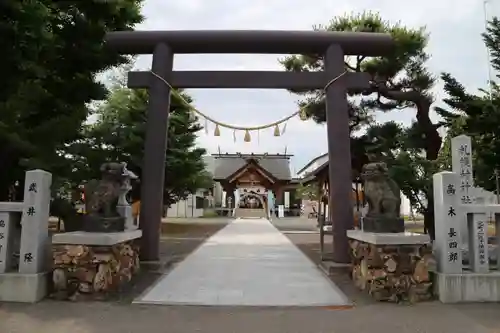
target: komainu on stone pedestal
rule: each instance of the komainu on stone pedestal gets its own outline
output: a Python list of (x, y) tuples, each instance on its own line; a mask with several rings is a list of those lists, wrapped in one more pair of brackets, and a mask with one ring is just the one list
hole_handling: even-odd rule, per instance
[(389, 176), (386, 164), (381, 162), (367, 164), (363, 166), (362, 177), (364, 184), (364, 194), (369, 206), (368, 213), (362, 219), (362, 230), (368, 232), (393, 233), (400, 232), (404, 232), (404, 220), (400, 215), (401, 198), (399, 186)]
[(367, 292), (378, 301), (405, 302), (414, 303), (433, 299), (432, 284), (429, 268), (434, 262), (430, 246), (426, 245), (376, 245), (350, 239), (350, 251), (352, 259), (352, 278), (356, 287)]
[(100, 181), (94, 180), (90, 181), (85, 187), (86, 207), (86, 214), (83, 221), (83, 230), (89, 232), (117, 232), (125, 230), (125, 218), (119, 212), (117, 208), (121, 195), (123, 184), (135, 175), (127, 170), (125, 163), (106, 163), (101, 166), (102, 178)]
[(139, 249), (132, 241), (109, 246), (65, 245), (57, 245), (53, 246), (53, 274), (52, 297), (64, 300), (87, 300), (102, 299), (109, 295), (110, 292), (119, 291), (130, 282), (133, 276), (138, 273), (140, 268), (139, 255)]

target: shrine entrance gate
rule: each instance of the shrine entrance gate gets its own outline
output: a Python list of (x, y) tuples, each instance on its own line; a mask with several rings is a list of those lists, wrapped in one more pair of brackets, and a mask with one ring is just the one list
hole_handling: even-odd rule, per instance
[[(141, 251), (141, 259), (152, 261), (159, 259), (160, 226), (162, 215), (164, 174), (171, 87), (176, 88), (221, 88), (294, 89), (301, 90), (324, 89), (326, 98), (326, 110), (330, 183), (329, 202), (336, 202), (329, 211), (329, 218), (333, 223), (333, 260), (342, 263), (349, 262), (348, 245), (346, 231), (353, 228), (353, 213), (351, 207), (351, 162), (348, 106), (346, 93), (359, 92), (370, 88), (371, 77), (368, 73), (346, 72), (344, 57), (349, 55), (372, 56), (382, 56), (391, 53), (395, 43), (389, 34), (351, 32), (297, 31), (216, 31), (205, 30), (201, 31), (121, 31), (108, 33), (105, 38), (108, 46), (119, 54), (153, 54), (151, 71), (133, 71), (128, 74), (128, 88), (148, 88), (150, 94), (141, 183), (141, 227), (143, 231)], [(226, 53), (245, 54), (308, 54), (321, 56), (324, 60), (324, 71), (314, 72), (232, 71), (173, 71), (174, 53), (183, 54), (222, 54)]]

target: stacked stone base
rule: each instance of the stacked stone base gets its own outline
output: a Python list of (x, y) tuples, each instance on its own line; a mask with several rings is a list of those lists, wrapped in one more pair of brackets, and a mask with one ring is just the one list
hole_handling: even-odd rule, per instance
[(433, 299), (433, 291), (429, 267), (433, 263), (432, 250), (429, 245), (384, 245), (372, 244), (358, 240), (350, 239), (350, 247), (352, 266), (352, 279), (358, 288), (365, 291), (378, 301), (401, 302), (407, 302), (414, 303)]
[(138, 273), (140, 268), (139, 255), (139, 249), (133, 240), (108, 246), (72, 245), (53, 245), (53, 270), (52, 279), (53, 283), (51, 297), (68, 300), (104, 299), (112, 292), (121, 290), (124, 286), (128, 285), (134, 275)]

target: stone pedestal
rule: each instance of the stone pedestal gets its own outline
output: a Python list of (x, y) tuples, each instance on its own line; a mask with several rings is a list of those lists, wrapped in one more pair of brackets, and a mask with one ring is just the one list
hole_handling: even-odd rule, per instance
[(16, 272), (0, 273), (0, 301), (5, 302), (35, 303), (43, 299), (47, 294), (47, 289), (48, 273), (44, 272), (40, 273), (29, 273), (25, 274)]
[(429, 272), (429, 266), (434, 264), (430, 242), (428, 235), (405, 232), (401, 233), (374, 233), (357, 230), (350, 230), (346, 232), (349, 239), (352, 264), (352, 277), (355, 284), (358, 288), (367, 292), (378, 301), (390, 301), (395, 302), (408, 301), (412, 303), (432, 299), (432, 284)]
[(134, 275), (138, 272), (140, 267), (139, 258), (139, 248), (134, 241), (142, 236), (142, 230), (134, 230), (114, 233), (104, 233), (74, 232), (54, 235), (52, 241), (53, 267), (51, 296), (58, 299), (76, 300), (103, 299), (111, 292), (118, 291), (129, 283)]

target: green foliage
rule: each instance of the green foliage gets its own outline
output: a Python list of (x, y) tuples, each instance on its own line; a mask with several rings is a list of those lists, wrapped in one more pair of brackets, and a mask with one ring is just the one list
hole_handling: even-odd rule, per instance
[(461, 89), (452, 89), (455, 85), (456, 80), (446, 73), (441, 76), (446, 83), (445, 90), (448, 96), (444, 101), (451, 111), (443, 108), (436, 108), (438, 113), (442, 115), (448, 129), (447, 137), (441, 153), (448, 169), (451, 169), (451, 138), (461, 134), (471, 135), (473, 148), (473, 158), (475, 183), (480, 186), (488, 190), (495, 190), (495, 183), (491, 180), (496, 169), (500, 169), (500, 122), (500, 91), (498, 85), (492, 84), (492, 94), (489, 96), (483, 93), (479, 95), (472, 95), (465, 92), (465, 88), (461, 86)]
[[(460, 134), (471, 135), (473, 147), (473, 158), (475, 183), (488, 190), (495, 190), (495, 182), (491, 179), (496, 170), (500, 170), (500, 88), (495, 82), (491, 82), (489, 91), (481, 90), (476, 94), (472, 94), (449, 73), (444, 73), (440, 76), (445, 83), (444, 89), (447, 95), (444, 101), (446, 108), (436, 108), (436, 112), (444, 119), (443, 124), (448, 128), (447, 139), (443, 148), (442, 155), (449, 168), (451, 167), (451, 159), (450, 142), (451, 138)], [(488, 23), (486, 31), (483, 35), (483, 39), (491, 55), (491, 64), (494, 69), (500, 69), (500, 22), (499, 18), (494, 18)]]
[(296, 191), (296, 198), (299, 199), (303, 199), (316, 201), (319, 200), (318, 193), (318, 185), (315, 183), (311, 183), (306, 185), (300, 184)]
[(440, 167), (440, 161), (430, 161), (426, 158), (418, 144), (418, 127), (415, 122), (409, 127), (404, 127), (394, 122), (388, 122), (383, 124), (375, 124), (369, 127), (364, 137), (368, 153), (373, 160), (385, 162), (388, 166), (390, 171), (390, 175), (396, 182), (399, 186), (402, 192), (409, 200), (411, 205), (419, 212), (424, 214), (428, 212), (427, 200), (432, 196), (432, 176)]
[[(356, 130), (369, 123), (372, 119), (372, 111), (377, 110), (388, 111), (398, 108), (413, 106), (414, 100), (393, 94), (397, 92), (416, 91), (428, 98), (427, 91), (434, 85), (434, 79), (425, 68), (424, 64), (428, 57), (424, 50), (427, 44), (427, 35), (424, 29), (410, 29), (398, 24), (392, 24), (384, 20), (377, 14), (370, 12), (336, 17), (327, 25), (316, 25), (313, 30), (326, 31), (343, 31), (389, 33), (397, 40), (397, 46), (394, 53), (386, 57), (369, 57), (359, 56), (346, 58), (346, 69), (355, 72), (366, 71), (372, 74), (374, 79), (374, 84), (371, 90), (364, 92), (360, 101), (351, 100), (349, 109), (351, 121), (350, 125), (352, 130)], [(281, 61), (287, 71), (320, 71), (324, 69), (323, 55), (293, 55)], [(310, 103), (306, 110), (307, 115), (319, 123), (326, 121), (323, 91), (294, 91), (307, 97), (299, 103), (302, 107)]]
[[(109, 162), (126, 162), (128, 168), (137, 174), (141, 176), (144, 143), (146, 127), (146, 117), (149, 97), (147, 90), (133, 90), (122, 86), (118, 83), (114, 85), (107, 99), (96, 111), (97, 122), (83, 127), (82, 139), (75, 142), (68, 150), (73, 157), (75, 171), (72, 177), (75, 186), (85, 180), (100, 178), (99, 168), (102, 163)], [(201, 188), (209, 188), (213, 185), (211, 175), (206, 172), (203, 157), (205, 149), (195, 147), (196, 134), (201, 128), (198, 123), (184, 103), (177, 96), (172, 96), (169, 123), (169, 133), (167, 139), (164, 204), (168, 206), (172, 203), (185, 198), (190, 194)], [(186, 101), (191, 102), (191, 98), (186, 93), (181, 94)], [(138, 190), (134, 192), (135, 199), (140, 199), (140, 194)]]
[[(111, 67), (124, 63), (128, 60), (104, 48), (103, 37), (107, 31), (132, 29), (134, 25), (142, 21), (140, 11), (142, 0), (102, 1), (5, 0), (0, 2), (0, 47), (2, 51), (0, 91), (0, 164), (0, 200), (6, 200), (8, 189), (18, 180), (20, 184), (18, 196), (22, 196), (24, 173), (27, 168), (41, 168), (53, 172), (56, 178), (71, 173), (63, 153), (65, 145), (78, 137), (80, 127), (89, 114), (88, 103), (105, 97), (106, 88), (95, 80), (95, 75)], [(54, 179), (55, 184), (64, 183), (58, 179)]]

